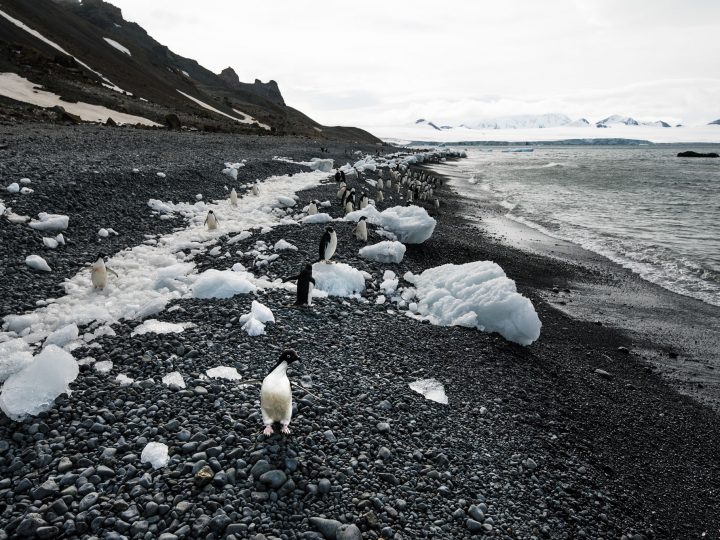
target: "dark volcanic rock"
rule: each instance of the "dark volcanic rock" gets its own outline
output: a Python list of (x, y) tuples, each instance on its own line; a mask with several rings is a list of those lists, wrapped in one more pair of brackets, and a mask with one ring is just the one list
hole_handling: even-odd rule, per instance
[(693, 151), (685, 151), (677, 154), (677, 157), (701, 158), (716, 158), (720, 157), (718, 153), (713, 152), (705, 153), (701, 153)]

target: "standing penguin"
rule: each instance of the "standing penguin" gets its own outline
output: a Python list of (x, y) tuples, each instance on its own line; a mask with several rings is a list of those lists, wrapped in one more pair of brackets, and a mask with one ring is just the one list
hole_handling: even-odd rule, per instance
[(368, 238), (367, 231), (366, 216), (361, 216), (354, 230), (354, 233), (357, 239), (366, 242)]
[(361, 196), (359, 205), (360, 209), (365, 209), (368, 205), (368, 197), (366, 192), (363, 192), (362, 196)]
[(384, 189), (384, 183), (382, 177), (381, 175), (377, 182), (377, 188), (381, 190)]
[(102, 252), (98, 254), (96, 261), (92, 264), (91, 275), (91, 281), (94, 289), (104, 289), (107, 283), (107, 273), (108, 271), (112, 273), (117, 277), (117, 273), (105, 265), (104, 260), (105, 256)]
[(258, 196), (259, 194), (259, 188), (257, 184), (254, 184), (251, 189), (251, 192), (253, 196)]
[(282, 434), (290, 434), (289, 426), (292, 415), (292, 394), (290, 382), (287, 376), (287, 367), (300, 358), (294, 350), (284, 350), (274, 367), (264, 379), (261, 386), (260, 397), (262, 418), (265, 427), (263, 434), (270, 437), (273, 433), (273, 423), (280, 422)]
[(339, 189), (337, 193), (337, 198), (343, 200), (344, 198), (344, 194), (346, 193), (347, 189), (347, 187), (345, 183), (341, 184)]
[(295, 304), (297, 306), (301, 306), (305, 305), (312, 306), (312, 294), (315, 284), (315, 280), (312, 275), (312, 265), (306, 262), (304, 269), (296, 276), (284, 279), (283, 281), (297, 281), (297, 296)]
[(307, 214), (310, 215), (315, 215), (318, 213), (317, 202), (318, 201), (312, 200), (308, 206), (308, 209)]
[(335, 253), (337, 245), (337, 235), (332, 226), (327, 226), (325, 232), (320, 240), (319, 249), (319, 261), (329, 262), (332, 257)]
[(440, 200), (437, 198), (435, 198), (434, 201), (434, 207), (437, 209), (441, 208), (440, 207)]
[(237, 206), (238, 202), (238, 197), (235, 188), (233, 188), (230, 193), (230, 203), (235, 206)]
[(217, 218), (212, 210), (209, 210), (205, 221), (204, 224), (206, 224), (209, 230), (216, 230), (219, 223), (218, 219)]
[(382, 202), (384, 201), (384, 197), (383, 190), (378, 190), (377, 194), (376, 195), (376, 201), (378, 202)]

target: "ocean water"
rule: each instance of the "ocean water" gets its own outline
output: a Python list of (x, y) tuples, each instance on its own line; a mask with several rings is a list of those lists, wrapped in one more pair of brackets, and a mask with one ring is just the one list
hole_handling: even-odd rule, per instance
[[(594, 252), (604, 255), (648, 280), (670, 290), (720, 306), (720, 159), (699, 159), (677, 158), (675, 154), (689, 147), (664, 145), (631, 147), (535, 147), (533, 152), (514, 153), (495, 148), (473, 148), (468, 151), (468, 159), (458, 162), (460, 178), (452, 184), (461, 194), (492, 199), (507, 210), (507, 217), (535, 228), (551, 236), (578, 244)], [(717, 147), (700, 151), (720, 151)]]

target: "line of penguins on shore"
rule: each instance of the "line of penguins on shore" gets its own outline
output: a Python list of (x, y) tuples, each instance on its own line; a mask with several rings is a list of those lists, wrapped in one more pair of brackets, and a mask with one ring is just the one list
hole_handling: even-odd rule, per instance
[[(283, 434), (290, 434), (289, 426), (292, 416), (292, 392), (287, 370), (291, 364), (301, 359), (296, 351), (289, 349), (283, 351), (276, 363), (262, 382), (260, 393), (260, 404), (264, 427), (263, 434), (270, 437), (273, 433), (273, 424), (279, 423)], [(433, 201), (434, 208), (439, 209), (440, 202), (437, 197), (433, 198), (435, 190), (442, 185), (442, 180), (423, 171), (402, 171), (397, 167), (386, 174), (384, 169), (380, 169), (376, 187), (375, 201), (384, 202), (383, 189), (392, 189), (394, 184), (399, 195), (405, 189), (407, 205), (418, 202)], [(367, 191), (363, 191), (358, 200), (355, 188), (348, 189), (344, 171), (337, 169), (334, 178), (339, 184), (337, 195), (345, 214), (368, 207), (369, 202)], [(303, 269), (298, 275), (289, 277), (282, 281), (297, 281), (296, 306), (312, 306), (312, 294), (315, 284), (315, 280), (312, 275), (312, 264), (306, 263)], [(337, 234), (332, 226), (327, 226), (319, 242), (319, 262), (330, 263), (337, 248)], [(105, 255), (100, 253), (91, 270), (91, 281), (94, 289), (105, 289), (108, 272), (118, 275), (104, 263)], [(362, 216), (358, 221), (353, 233), (357, 239), (364, 242), (368, 241), (366, 217)], [(210, 230), (217, 230), (220, 221), (210, 209), (203, 224)], [(318, 213), (318, 201), (314, 200), (308, 205), (307, 214), (314, 215)], [(230, 192), (229, 199), (232, 205), (238, 205), (238, 195), (234, 187)], [(249, 192), (255, 196), (259, 196), (259, 187), (254, 183)], [(362, 181), (362, 172), (355, 169), (357, 180)]]

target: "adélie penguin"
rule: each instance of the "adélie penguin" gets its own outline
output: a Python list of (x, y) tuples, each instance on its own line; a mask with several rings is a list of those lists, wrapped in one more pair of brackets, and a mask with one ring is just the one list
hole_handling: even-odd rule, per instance
[(289, 426), (292, 415), (292, 395), (290, 381), (287, 375), (287, 366), (301, 359), (294, 350), (284, 350), (274, 367), (262, 382), (260, 394), (261, 411), (265, 428), (263, 432), (267, 437), (273, 434), (273, 425), (276, 421), (281, 424), (281, 430), (285, 435), (290, 433)]
[(206, 219), (204, 223), (208, 228), (209, 230), (213, 230), (217, 229), (219, 222), (217, 218), (212, 210), (209, 210)]
[(105, 265), (105, 261), (104, 260), (105, 256), (102, 252), (99, 253), (95, 262), (91, 266), (91, 281), (94, 289), (104, 289), (107, 284), (107, 275), (108, 271), (112, 273), (117, 277), (117, 273)]
[(360, 209), (365, 209), (368, 205), (368, 198), (367, 193), (363, 192), (363, 193), (360, 199), (359, 206)]
[(230, 193), (230, 203), (235, 206), (238, 204), (238, 197), (235, 188), (233, 188)]
[(308, 209), (307, 214), (310, 215), (315, 215), (318, 213), (317, 202), (313, 199), (308, 206)]
[(315, 284), (315, 280), (312, 275), (312, 264), (306, 263), (303, 270), (298, 275), (284, 279), (284, 281), (297, 281), (297, 296), (295, 304), (297, 306), (303, 306), (305, 305), (312, 306), (312, 294)]
[(378, 190), (377, 194), (376, 195), (376, 201), (379, 202), (383, 202), (384, 200), (384, 195), (382, 190)]
[(354, 233), (357, 239), (362, 241), (367, 242), (367, 231), (366, 216), (361, 216), (354, 230)]
[(251, 192), (253, 196), (258, 196), (259, 194), (259, 188), (257, 184), (254, 184), (251, 189)]
[(332, 257), (335, 253), (337, 245), (337, 236), (336, 232), (332, 226), (327, 226), (325, 232), (321, 238), (319, 246), (319, 261), (329, 262)]

